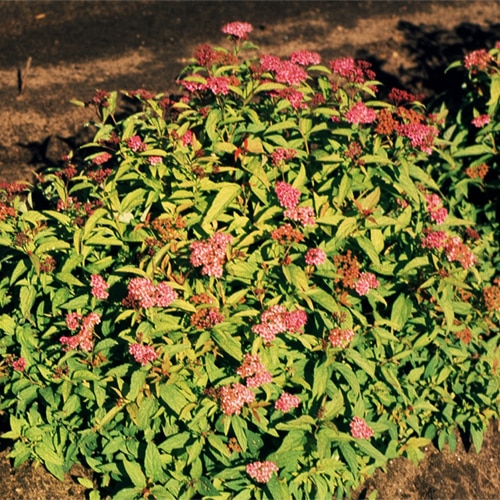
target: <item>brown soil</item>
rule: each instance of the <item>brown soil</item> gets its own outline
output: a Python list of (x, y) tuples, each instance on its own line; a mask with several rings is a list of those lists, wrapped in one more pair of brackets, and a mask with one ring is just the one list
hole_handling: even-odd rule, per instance
[[(430, 98), (443, 93), (450, 99), (458, 85), (444, 70), (448, 64), (474, 49), (493, 46), (500, 32), (500, 3), (492, 1), (283, 1), (277, 2), (161, 1), (26, 1), (0, 1), (0, 87), (2, 94), (0, 113), (0, 181), (31, 180), (33, 171), (58, 162), (63, 154), (86, 138), (84, 123), (92, 118), (89, 110), (71, 105), (70, 99), (88, 100), (97, 88), (108, 90), (145, 88), (149, 90), (170, 92), (176, 91), (175, 78), (199, 43), (225, 44), (225, 40), (219, 29), (224, 23), (239, 20), (254, 24), (252, 39), (266, 53), (286, 55), (298, 48), (319, 51), (325, 60), (343, 55), (371, 61), (380, 80), (389, 88), (396, 86), (424, 94)], [(500, 499), (500, 429), (493, 422), (481, 453), (467, 452), (461, 443), (453, 454), (446, 450), (440, 453), (430, 446), (426, 451), (426, 459), (417, 467), (403, 459), (396, 460), (369, 480), (354, 497), (360, 500), (376, 489), (381, 499)], [(0, 455), (0, 499), (49, 499), (85, 498), (84, 489), (77, 479), (89, 473), (77, 467), (63, 484), (41, 468), (26, 464), (14, 472), (4, 450)]]

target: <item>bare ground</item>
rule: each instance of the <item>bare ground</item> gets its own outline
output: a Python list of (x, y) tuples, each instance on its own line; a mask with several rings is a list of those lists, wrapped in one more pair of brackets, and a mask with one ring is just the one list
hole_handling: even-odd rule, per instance
[[(225, 40), (219, 29), (224, 23), (239, 20), (254, 24), (253, 40), (266, 53), (286, 55), (298, 48), (319, 51), (324, 59), (343, 56), (362, 58), (371, 62), (380, 80), (389, 88), (396, 86), (423, 93), (430, 98), (442, 93), (451, 97), (458, 84), (444, 70), (448, 64), (474, 49), (492, 46), (500, 37), (500, 3), (493, 1), (283, 1), (279, 2), (159, 1), (0, 1), (0, 88), (2, 92), (0, 111), (0, 181), (31, 180), (33, 170), (56, 163), (66, 151), (86, 138), (84, 123), (92, 118), (89, 110), (71, 105), (70, 99), (87, 100), (97, 88), (108, 90), (144, 88), (155, 91), (176, 92), (175, 77), (199, 43), (224, 44)], [(426, 459), (417, 467), (405, 459), (397, 459), (366, 482), (353, 498), (361, 500), (377, 489), (377, 499), (460, 499), (489, 500), (500, 499), (500, 428), (492, 421), (482, 452), (477, 454), (460, 441), (456, 451), (439, 452), (431, 445), (426, 451)], [(75, 468), (63, 484), (40, 467), (27, 463), (14, 472), (5, 449), (0, 452), (0, 499), (85, 499), (85, 490), (77, 478), (91, 475), (81, 467)]]

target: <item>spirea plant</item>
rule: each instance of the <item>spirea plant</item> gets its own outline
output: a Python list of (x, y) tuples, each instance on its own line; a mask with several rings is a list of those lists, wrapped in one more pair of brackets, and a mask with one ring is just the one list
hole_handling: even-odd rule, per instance
[[(198, 46), (192, 63), (179, 75), (180, 98), (140, 90), (124, 94), (141, 105), (137, 113), (117, 117), (118, 92), (99, 91), (87, 104), (97, 109), (96, 137), (58, 167), (40, 173), (34, 186), (2, 185), (0, 211), (0, 357), (1, 412), (8, 421), (14, 465), (35, 459), (61, 480), (77, 461), (94, 471), (95, 482), (81, 478), (92, 499), (110, 495), (116, 499), (151, 498), (341, 498), (390, 459), (403, 455), (417, 461), (427, 443), (455, 446), (457, 426), (480, 449), (485, 429), (499, 411), (498, 332), (500, 293), (498, 262), (490, 208), (476, 208), (453, 180), (463, 178), (463, 160), (473, 153), (468, 121), (445, 122), (446, 110), (431, 115), (412, 93), (393, 88), (387, 101), (377, 99), (378, 84), (368, 62), (344, 58), (323, 62), (317, 53), (298, 50), (285, 59), (262, 53), (247, 39), (252, 27), (244, 22), (223, 26), (232, 48)], [(497, 107), (489, 99), (489, 122), (479, 133), (498, 137)], [(498, 98), (498, 52), (491, 51), (492, 90)], [(495, 143), (488, 143), (481, 160), (495, 162)]]

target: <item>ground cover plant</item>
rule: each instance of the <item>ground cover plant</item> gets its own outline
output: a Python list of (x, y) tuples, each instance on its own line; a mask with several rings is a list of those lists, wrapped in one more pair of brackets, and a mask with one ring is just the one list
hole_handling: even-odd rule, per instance
[(385, 100), (378, 97), (380, 87), (368, 63), (347, 58), (323, 62), (317, 53), (300, 51), (285, 59), (262, 53), (248, 41), (251, 25), (233, 22), (222, 29), (234, 44), (230, 48), (199, 46), (193, 62), (178, 78), (184, 94), (177, 99), (139, 89), (125, 94), (143, 106), (136, 114), (117, 115), (118, 92), (100, 91), (86, 104), (97, 108), (96, 136), (61, 167), (41, 173), (34, 187), (3, 185), (0, 209), (1, 385), (5, 394), (0, 409), (9, 419), (14, 464), (37, 459), (60, 479), (78, 461), (95, 471), (95, 482), (82, 478), (91, 498), (110, 495), (114, 498), (311, 498), (342, 497), (390, 459), (403, 454), (418, 461), (423, 446), (433, 439), (440, 447), (455, 444), (457, 426), (479, 451), (488, 422), (498, 415), (498, 311), (500, 307), (498, 260), (498, 217), (493, 194), (498, 185), (498, 49), (475, 53), (465, 60), (467, 88), (458, 114), (444, 108), (430, 114), (413, 94), (393, 88)]

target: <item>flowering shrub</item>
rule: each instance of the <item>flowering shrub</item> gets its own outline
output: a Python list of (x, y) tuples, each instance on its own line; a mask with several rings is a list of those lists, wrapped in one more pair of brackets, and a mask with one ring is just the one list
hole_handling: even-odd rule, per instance
[[(116, 499), (216, 497), (221, 498), (340, 498), (388, 460), (403, 454), (417, 461), (429, 440), (454, 447), (456, 426), (469, 434), (478, 451), (489, 420), (498, 415), (499, 381), (498, 319), (500, 288), (495, 244), (484, 223), (492, 223), (488, 206), (485, 220), (471, 217), (476, 209), (453, 182), (453, 167), (475, 151), (465, 145), (465, 131), (428, 112), (414, 95), (394, 88), (387, 103), (377, 99), (378, 82), (368, 63), (347, 58), (322, 63), (319, 54), (299, 50), (286, 59), (261, 53), (248, 41), (251, 25), (235, 22), (222, 28), (234, 45), (233, 50), (202, 45), (178, 79), (184, 94), (176, 100), (140, 89), (126, 94), (141, 103), (141, 111), (121, 119), (115, 116), (117, 93), (100, 91), (87, 103), (99, 112), (95, 137), (62, 167), (40, 174), (33, 189), (19, 184), (1, 185), (0, 224), (0, 356), (1, 412), (9, 417), (10, 430), (2, 436), (13, 441), (12, 457), (16, 466), (34, 458), (60, 479), (78, 461), (95, 471), (95, 484), (81, 477), (93, 499), (109, 493)], [(495, 113), (478, 133), (499, 128)], [(433, 165), (451, 164), (445, 174)], [(498, 94), (498, 77), (490, 87)]]

